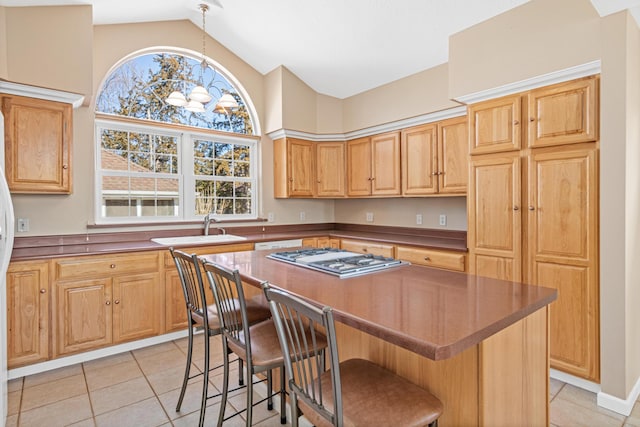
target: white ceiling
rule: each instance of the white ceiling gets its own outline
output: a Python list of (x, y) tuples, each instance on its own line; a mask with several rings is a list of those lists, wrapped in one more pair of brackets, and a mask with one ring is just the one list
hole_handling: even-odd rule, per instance
[[(325, 0), (313, 2), (302, 0), (0, 0), (1, 6), (17, 6), (87, 4), (93, 5), (94, 24), (102, 24), (189, 19), (200, 28), (203, 19), (197, 5), (204, 2), (211, 6), (206, 18), (206, 29), (209, 34), (264, 75), (282, 64), (319, 93), (344, 98), (446, 62), (448, 58), (448, 36), (529, 1), (525, 0)], [(640, 0), (590, 0), (602, 16), (629, 8), (638, 22), (640, 15)]]

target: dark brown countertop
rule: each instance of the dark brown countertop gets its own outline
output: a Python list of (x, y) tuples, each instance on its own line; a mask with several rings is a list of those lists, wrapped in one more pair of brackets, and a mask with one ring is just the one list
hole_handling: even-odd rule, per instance
[[(354, 225), (344, 224), (312, 224), (308, 225), (267, 226), (226, 228), (228, 233), (245, 236), (247, 240), (215, 244), (219, 245), (231, 245), (245, 242), (252, 243), (322, 236), (328, 236), (341, 239), (353, 239), (392, 244), (466, 252), (466, 232), (395, 227)], [(156, 231), (109, 233), (56, 236), (24, 237), (15, 239), (11, 260), (16, 261), (51, 258), (65, 256), (75, 256), (155, 250), (160, 250), (167, 247), (151, 241), (153, 237), (170, 237), (201, 234), (201, 230), (174, 230), (172, 231)], [(189, 244), (188, 247), (211, 246), (211, 243), (200, 245)]]
[(333, 307), (336, 320), (389, 342), (434, 360), (450, 358), (549, 304), (557, 298), (557, 290), (419, 266), (408, 265), (366, 275), (345, 279), (266, 258), (271, 251), (253, 251), (205, 255), (201, 258), (239, 270), (244, 281), (258, 287), (264, 280), (321, 306), (326, 305)]

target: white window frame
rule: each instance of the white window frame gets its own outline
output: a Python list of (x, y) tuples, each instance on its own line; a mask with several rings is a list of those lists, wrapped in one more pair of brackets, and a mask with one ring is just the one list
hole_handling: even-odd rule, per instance
[[(135, 124), (130, 121), (125, 122), (115, 119), (95, 119), (95, 187), (94, 208), (95, 224), (121, 224), (183, 222), (191, 222), (202, 219), (202, 215), (196, 215), (194, 210), (195, 204), (195, 192), (193, 191), (197, 177), (193, 172), (194, 161), (193, 140), (198, 139), (205, 139), (223, 143), (248, 145), (250, 149), (250, 176), (248, 180), (251, 184), (251, 213), (242, 215), (230, 214), (221, 214), (216, 217), (222, 220), (257, 220), (259, 210), (259, 183), (258, 176), (260, 163), (258, 141), (256, 137), (245, 137), (230, 133), (225, 133), (187, 127), (182, 128), (178, 125), (169, 126), (142, 124)], [(177, 216), (148, 216), (106, 217), (103, 209), (102, 198), (102, 181), (103, 173), (101, 165), (101, 133), (102, 129), (115, 129), (127, 132), (136, 132), (177, 137), (178, 141), (178, 148), (177, 152), (179, 169), (179, 174), (163, 174), (153, 173), (153, 178), (166, 178), (179, 179), (179, 207)], [(138, 173), (134, 174), (123, 171), (114, 174), (125, 176), (144, 176)]]

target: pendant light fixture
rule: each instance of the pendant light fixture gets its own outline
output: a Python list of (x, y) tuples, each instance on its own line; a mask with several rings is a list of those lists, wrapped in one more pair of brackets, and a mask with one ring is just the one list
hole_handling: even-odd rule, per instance
[[(187, 110), (193, 112), (201, 113), (205, 111), (204, 104), (208, 103), (212, 98), (208, 91), (203, 85), (203, 78), (205, 71), (208, 67), (205, 51), (206, 42), (205, 17), (206, 13), (209, 9), (208, 4), (200, 4), (199, 7), (202, 13), (202, 53), (201, 70), (199, 84), (192, 90), (187, 98), (181, 91), (173, 91), (165, 101), (169, 104), (175, 106), (183, 107)], [(220, 113), (223, 112), (227, 114), (230, 110), (240, 107), (234, 98), (230, 93), (225, 93), (220, 99), (213, 110)]]

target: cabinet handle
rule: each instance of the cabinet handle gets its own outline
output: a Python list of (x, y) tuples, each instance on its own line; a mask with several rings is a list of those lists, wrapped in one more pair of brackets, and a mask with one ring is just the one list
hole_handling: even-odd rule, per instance
[(426, 256), (427, 257), (424, 257), (425, 262), (426, 261), (430, 261), (431, 260), (430, 257)]
[(104, 303), (108, 306), (111, 305), (111, 301), (107, 301)]
[(112, 269), (116, 268), (116, 265), (115, 264), (111, 264), (110, 267)]
[(119, 300), (115, 300), (114, 303), (114, 304), (118, 304), (121, 302)]
[(42, 288), (44, 289), (40, 289), (40, 293), (42, 294), (46, 293), (46, 289)]
[(530, 206), (528, 207), (529, 211), (534, 211), (535, 210), (534, 206)]
[(530, 117), (529, 120), (530, 122), (534, 122), (535, 120), (535, 118), (534, 117)]
[(519, 207), (514, 205), (513, 208), (514, 211), (518, 211), (519, 209)]
[(437, 172), (434, 172), (431, 174), (435, 176), (438, 175), (440, 174)]
[(518, 120), (514, 120), (513, 123), (513, 125), (518, 125), (519, 123), (519, 121)]

